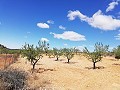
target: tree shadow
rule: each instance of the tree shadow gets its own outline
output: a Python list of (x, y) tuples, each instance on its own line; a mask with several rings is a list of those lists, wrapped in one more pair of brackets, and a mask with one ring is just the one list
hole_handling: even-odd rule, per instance
[(112, 65), (120, 66), (120, 64), (117, 63), (115, 63), (113, 64)]
[(115, 61), (119, 61), (116, 59), (110, 59), (108, 60)]
[(35, 65), (44, 65), (42, 64), (38, 64), (38, 63)]
[(57, 60), (57, 59), (53, 61), (64, 61), (64, 59), (59, 59)]
[(74, 64), (79, 62), (68, 62), (70, 63), (66, 62), (64, 62), (62, 63), (69, 64)]
[[(96, 66), (95, 70), (96, 69), (104, 69), (106, 67), (102, 66)], [(87, 70), (93, 69), (93, 67), (85, 67), (85, 69), (89, 69)]]
[[(35, 73), (41, 73), (49, 71), (57, 71), (54, 69), (50, 69), (40, 68), (38, 69), (34, 69), (34, 74)], [(32, 68), (30, 71), (31, 73), (33, 70)]]

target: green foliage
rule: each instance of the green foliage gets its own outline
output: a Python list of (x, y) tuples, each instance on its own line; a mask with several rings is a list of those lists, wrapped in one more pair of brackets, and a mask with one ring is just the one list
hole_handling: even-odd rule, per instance
[(53, 50), (48, 50), (47, 53), (49, 57), (49, 58), (53, 55), (54, 57)]
[(89, 51), (86, 46), (83, 51), (84, 53), (85, 55), (86, 53), (86, 56), (89, 60), (93, 62), (93, 69), (97, 68), (95, 67), (95, 63), (99, 62), (100, 60), (101, 62), (102, 56), (108, 51), (108, 47), (110, 46), (106, 45), (105, 46), (101, 43), (96, 43), (94, 47), (95, 47), (94, 51), (93, 52), (89, 52)]
[(18, 49), (10, 49), (6, 47), (5, 46), (0, 44), (0, 54), (18, 54), (19, 55), (20, 54), (20, 50)]
[(80, 51), (80, 50), (76, 48), (74, 48), (74, 52), (76, 55), (81, 52)]
[(118, 47), (113, 50), (114, 54), (115, 54), (115, 58), (118, 59), (120, 59), (120, 44)]
[(8, 53), (8, 51), (9, 49), (3, 45), (0, 44), (0, 54), (4, 54)]
[(57, 59), (57, 61), (59, 57), (62, 56), (63, 53), (62, 50), (56, 49), (58, 48), (53, 48), (53, 53), (54, 55)]
[(74, 49), (70, 48), (72, 49), (67, 48), (63, 48), (65, 49), (62, 49), (62, 51), (65, 57), (67, 57), (68, 61), (69, 64), (69, 60), (73, 58), (74, 56)]
[(41, 42), (40, 40), (38, 43), (40, 49), (47, 55), (49, 47), (49, 43), (48, 43), (45, 41)]
[(26, 44), (25, 44), (22, 49), (21, 52), (21, 53), (23, 57), (27, 57), (28, 61), (32, 62), (31, 63), (32, 66), (33, 64), (33, 71), (35, 67), (35, 66), (39, 59), (40, 59), (44, 56), (42, 56), (42, 51), (41, 47), (36, 47), (38, 46), (34, 47), (34, 45)]

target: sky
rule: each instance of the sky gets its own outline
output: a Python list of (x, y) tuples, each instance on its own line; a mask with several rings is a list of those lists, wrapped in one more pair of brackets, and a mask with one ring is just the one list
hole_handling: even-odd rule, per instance
[(90, 0), (92, 1), (86, 0), (0, 0), (0, 44), (2, 44), (8, 47), (13, 49), (20, 48), (26, 43), (37, 45), (37, 44), (39, 40), (44, 41), (44, 40), (48, 42), (49, 43), (51, 48), (55, 47), (58, 48), (71, 47), (75, 47), (81, 49), (85, 47), (87, 47), (91, 50), (93, 50), (94, 44), (97, 42), (101, 42), (105, 45), (109, 45), (111, 49), (119, 45), (120, 45), (120, 0)]

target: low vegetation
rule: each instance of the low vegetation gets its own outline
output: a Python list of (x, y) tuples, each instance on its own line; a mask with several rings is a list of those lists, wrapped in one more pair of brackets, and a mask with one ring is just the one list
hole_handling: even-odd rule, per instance
[(27, 77), (26, 78), (27, 74), (27, 73), (23, 71), (14, 69), (7, 69), (9, 70), (4, 70), (0, 71), (0, 90), (25, 90), (25, 89), (27, 86), (27, 81), (26, 83)]

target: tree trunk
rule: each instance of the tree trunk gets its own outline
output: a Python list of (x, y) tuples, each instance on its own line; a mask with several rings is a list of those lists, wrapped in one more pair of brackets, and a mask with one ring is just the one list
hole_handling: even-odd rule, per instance
[(68, 64), (69, 62), (70, 58), (69, 60), (68, 58)]
[(37, 60), (33, 63), (33, 67), (32, 74), (35, 68), (35, 66), (39, 59)]
[(93, 69), (96, 69), (96, 65), (95, 67), (96, 62), (93, 62)]
[(33, 65), (33, 71), (35, 68), (35, 62)]
[(57, 56), (57, 60), (58, 62), (58, 58)]

